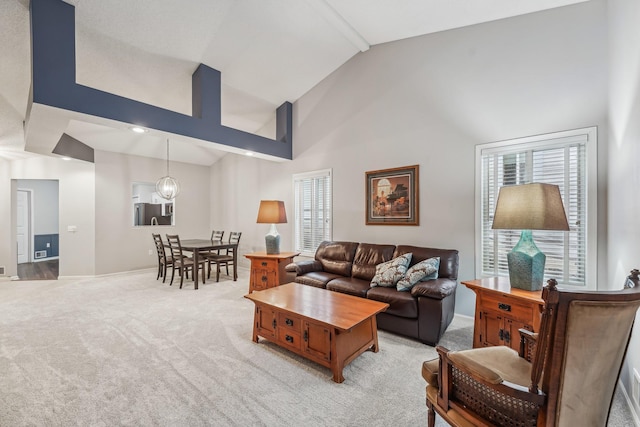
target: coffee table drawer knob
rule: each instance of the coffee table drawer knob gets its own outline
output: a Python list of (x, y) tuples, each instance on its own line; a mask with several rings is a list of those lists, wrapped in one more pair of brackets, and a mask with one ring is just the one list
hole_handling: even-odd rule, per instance
[(294, 323), (293, 320), (292, 320), (288, 318), (285, 319), (285, 324), (290, 327), (293, 326)]
[(293, 337), (289, 335), (285, 335), (285, 339), (287, 342), (292, 343), (294, 342), (294, 338)]

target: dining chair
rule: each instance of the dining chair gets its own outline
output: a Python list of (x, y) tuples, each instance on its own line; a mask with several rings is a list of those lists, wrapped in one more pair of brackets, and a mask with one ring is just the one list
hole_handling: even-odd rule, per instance
[(206, 257), (209, 263), (208, 272), (209, 278), (211, 273), (211, 263), (216, 264), (216, 282), (219, 282), (220, 269), (221, 265), (224, 265), (226, 270), (226, 274), (229, 275), (229, 262), (234, 266), (234, 272), (233, 280), (237, 281), (237, 272), (234, 264), (237, 254), (237, 250), (242, 232), (230, 232), (229, 237), (229, 243), (237, 245), (235, 247), (226, 249), (224, 254), (211, 254)]
[(167, 268), (173, 264), (173, 257), (166, 252), (164, 242), (163, 242), (160, 234), (152, 233), (153, 238), (157, 253), (158, 261), (158, 270), (156, 280), (158, 280), (161, 276), (163, 279), (162, 283), (165, 283), (166, 277)]
[[(211, 233), (211, 240), (214, 241), (222, 241), (222, 236), (224, 236), (224, 231), (213, 230)], [(216, 249), (211, 249), (207, 251), (200, 251), (200, 256), (204, 258), (205, 258), (210, 255), (218, 255), (220, 254), (220, 250)], [(209, 262), (208, 258), (207, 260), (207, 264)]]
[(606, 426), (614, 393), (628, 346), (636, 314), (640, 306), (640, 288), (630, 288), (619, 291), (596, 292), (559, 290), (555, 280), (551, 279), (543, 291), (544, 308), (540, 330), (536, 333), (520, 328), (521, 340), (519, 353), (506, 346), (485, 347), (459, 351), (450, 351), (443, 347), (436, 347), (439, 358), (423, 363), (422, 374), (427, 383), (428, 427), (434, 427), (436, 412), (451, 426), (519, 426), (523, 427), (582, 426)]
[(182, 288), (183, 284), (184, 275), (188, 274), (188, 269), (199, 268), (202, 270), (202, 283), (205, 284), (205, 265), (208, 261), (205, 259), (198, 259), (198, 266), (194, 266), (194, 262), (193, 258), (185, 256), (183, 254), (181, 243), (178, 235), (171, 235), (167, 234), (167, 238), (172, 256), (173, 260), (172, 267), (172, 275), (170, 285), (172, 285), (176, 269), (178, 270), (180, 275), (180, 289)]

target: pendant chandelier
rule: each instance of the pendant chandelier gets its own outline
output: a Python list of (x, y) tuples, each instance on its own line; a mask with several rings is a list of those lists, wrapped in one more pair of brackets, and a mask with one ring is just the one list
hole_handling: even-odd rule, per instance
[(169, 139), (167, 139), (166, 147), (167, 151), (167, 174), (156, 182), (156, 192), (162, 197), (167, 200), (172, 200), (177, 197), (180, 191), (180, 186), (178, 181), (174, 178), (170, 176), (169, 169)]

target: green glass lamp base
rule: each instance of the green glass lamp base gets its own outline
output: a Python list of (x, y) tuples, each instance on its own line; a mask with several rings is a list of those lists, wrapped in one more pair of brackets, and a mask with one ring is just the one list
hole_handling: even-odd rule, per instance
[(541, 290), (543, 286), (544, 272), (546, 257), (537, 247), (533, 239), (531, 230), (523, 230), (521, 234), (520, 240), (514, 248), (507, 254), (510, 282), (511, 287), (525, 290), (534, 291)]
[(271, 224), (270, 232), (265, 236), (266, 250), (266, 254), (280, 254), (280, 236), (276, 228), (275, 224)]

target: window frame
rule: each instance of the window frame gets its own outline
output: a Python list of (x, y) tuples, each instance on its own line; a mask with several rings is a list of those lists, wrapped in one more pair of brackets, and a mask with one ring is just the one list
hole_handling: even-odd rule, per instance
[(329, 195), (328, 200), (330, 205), (328, 209), (328, 237), (325, 233), (323, 240), (333, 240), (333, 173), (331, 168), (293, 174), (292, 179), (294, 214), (294, 229), (292, 235), (293, 247), (296, 252), (300, 252), (301, 256), (313, 257), (318, 247), (311, 248), (303, 248), (299, 245), (298, 236), (302, 235), (298, 230), (302, 228), (300, 213), (298, 206), (298, 193), (296, 190), (296, 182), (319, 178), (328, 177), (328, 185)]
[(585, 253), (584, 286), (578, 286), (565, 283), (560, 283), (562, 287), (578, 290), (597, 290), (597, 249), (598, 245), (597, 220), (597, 127), (591, 127), (550, 133), (483, 144), (476, 145), (475, 204), (475, 274), (477, 278), (492, 277), (496, 274), (483, 274), (483, 227), (482, 218), (483, 202), (482, 198), (483, 170), (482, 155), (492, 151), (503, 153), (524, 151), (563, 146), (567, 145), (567, 139), (585, 138), (585, 213), (584, 217), (586, 222), (585, 231)]

